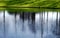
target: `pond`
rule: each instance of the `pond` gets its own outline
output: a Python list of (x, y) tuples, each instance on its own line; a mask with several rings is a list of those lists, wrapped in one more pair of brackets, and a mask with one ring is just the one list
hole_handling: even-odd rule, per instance
[(33, 12), (20, 12), (18, 13), (16, 12), (12, 13), (14, 12), (10, 13), (9, 11), (5, 10), (6, 11), (0, 11), (0, 38), (60, 38), (60, 23), (59, 25), (60, 21), (59, 19), (60, 17), (60, 12), (54, 11), (50, 11), (36, 12), (37, 13)]

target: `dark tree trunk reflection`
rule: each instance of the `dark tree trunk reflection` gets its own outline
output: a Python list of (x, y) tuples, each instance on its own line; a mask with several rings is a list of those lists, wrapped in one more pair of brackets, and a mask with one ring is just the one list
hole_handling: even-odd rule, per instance
[(43, 38), (43, 13), (42, 11), (41, 18), (41, 38)]
[(57, 19), (56, 26), (57, 24), (56, 29), (57, 32), (56, 35), (60, 35), (60, 21), (59, 16), (57, 11)]
[[(30, 13), (24, 12), (26, 13), (22, 12), (24, 13), (20, 13), (20, 17), (23, 21), (24, 24), (24, 20), (28, 19), (30, 22), (32, 19), (31, 25), (28, 27), (31, 27), (32, 32), (36, 33), (35, 26), (35, 13)], [(24, 25), (21, 27), (24, 28)]]
[(4, 31), (4, 38), (6, 38), (6, 33), (5, 26), (5, 11), (4, 9), (3, 17), (4, 19), (3, 19)]
[(22, 26), (22, 31), (24, 31), (24, 12), (21, 12), (20, 14), (20, 18), (21, 18), (23, 23)]
[(17, 32), (16, 21), (16, 16), (17, 12), (15, 12), (15, 28), (16, 38), (17, 38)]
[(36, 33), (35, 24), (35, 13), (33, 13), (31, 14), (32, 24), (32, 32)]
[(48, 33), (48, 10), (47, 12), (47, 35)]
[(56, 17), (57, 17), (56, 20), (56, 27), (55, 28), (57, 29), (53, 30), (53, 32), (54, 34), (58, 36), (60, 35), (60, 21), (58, 13), (58, 11)]
[[(13, 13), (13, 12), (10, 12), (10, 14), (6, 13), (6, 15), (5, 15), (5, 10), (3, 14), (3, 25), (4, 25), (4, 38), (10, 37), (11, 36), (11, 38), (21, 38), (22, 37), (23, 38), (29, 37), (32, 36), (32, 38), (49, 38), (50, 36), (54, 38), (55, 36), (60, 36), (60, 18), (59, 18), (59, 15), (58, 12), (57, 13), (54, 13), (54, 12), (51, 13), (48, 10), (45, 14), (45, 11), (43, 11), (39, 13), (35, 13), (35, 12), (19, 12), (19, 13), (18, 12), (15, 12)], [(5, 19), (5, 17), (8, 18), (10, 17), (10, 19)], [(56, 15), (54, 18), (54, 14)], [(9, 25), (6, 27), (6, 25)], [(8, 30), (7, 30), (7, 27), (8, 27)], [(60, 37), (57, 37), (57, 38), (60, 38)], [(13, 14), (12, 16), (11, 14)], [(50, 14), (52, 14), (52, 16)], [(8, 24), (6, 24), (7, 22)], [(8, 20), (10, 20), (8, 21)], [(6, 21), (6, 23), (5, 22)], [(10, 28), (12, 28), (10, 29)], [(54, 29), (54, 28), (56, 28)], [(12, 30), (10, 31), (10, 30)], [(12, 33), (10, 34), (10, 33)], [(30, 34), (30, 33), (32, 33)], [(14, 35), (14, 34), (16, 34)], [(9, 35), (7, 36), (7, 35)], [(36, 18), (35, 18), (36, 17)], [(19, 23), (19, 24), (18, 24)], [(36, 23), (36, 24), (35, 23)], [(6, 24), (6, 25), (5, 25)], [(8, 33), (7, 33), (8, 32)], [(54, 34), (54, 35), (53, 34)]]

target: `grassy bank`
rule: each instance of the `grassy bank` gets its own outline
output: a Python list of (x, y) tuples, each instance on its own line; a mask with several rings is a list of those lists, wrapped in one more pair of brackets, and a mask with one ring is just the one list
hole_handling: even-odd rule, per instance
[(60, 1), (58, 0), (20, 0), (14, 1), (16, 0), (13, 0), (9, 1), (0, 1), (0, 6), (8, 6), (13, 7), (11, 6), (18, 7), (49, 7), (60, 8)]
[[(47, 8), (52, 9), (59, 8), (60, 10), (60, 1), (58, 0), (16, 0), (18, 1), (14, 0), (4, 0), (0, 1), (0, 10), (6, 9), (10, 10), (9, 9), (13, 10), (13, 9), (17, 10), (18, 9), (21, 11), (40, 11), (40, 8), (45, 8), (46, 9)], [(32, 7), (32, 8), (31, 9), (31, 7)], [(37, 7), (39, 8), (36, 8)]]

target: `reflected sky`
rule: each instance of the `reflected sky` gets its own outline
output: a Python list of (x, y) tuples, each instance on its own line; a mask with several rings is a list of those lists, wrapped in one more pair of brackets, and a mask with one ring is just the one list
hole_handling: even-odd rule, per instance
[[(57, 23), (56, 25), (57, 16), (57, 12), (50, 12), (52, 11), (47, 12), (35, 13), (27, 13), (29, 14), (25, 13), (23, 14), (22, 12), (22, 16), (20, 12), (20, 14), (16, 14), (16, 17), (15, 14), (9, 14), (9, 12), (7, 11), (5, 11), (5, 28), (4, 25), (4, 11), (0, 11), (0, 38), (59, 38), (60, 37), (54, 34), (56, 30), (57, 26), (56, 28)], [(58, 22), (59, 20), (59, 15), (60, 13), (58, 11)], [(59, 27), (57, 30), (58, 32)], [(34, 15), (33, 16), (33, 14), (34, 14)], [(24, 16), (23, 17), (23, 15), (24, 15)], [(26, 19), (25, 20), (25, 18), (26, 18)], [(24, 20), (24, 21), (23, 22), (23, 20)], [(54, 33), (53, 34), (53, 32), (54, 32)], [(4, 37), (4, 36), (5, 36), (6, 37)]]

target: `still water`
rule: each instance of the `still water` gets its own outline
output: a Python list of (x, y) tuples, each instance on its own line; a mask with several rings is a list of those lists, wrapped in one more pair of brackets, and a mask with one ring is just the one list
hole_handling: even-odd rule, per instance
[(23, 12), (10, 14), (9, 12), (5, 10), (6, 11), (0, 11), (0, 38), (60, 38), (59, 35), (60, 37), (60, 23), (59, 25), (60, 21), (59, 19), (60, 15), (59, 16), (60, 13), (59, 12), (47, 11), (49, 12), (45, 11), (47, 12), (42, 11), (44, 12), (40, 12), (34, 13), (35, 12), (29, 13), (31, 12), (24, 12), (26, 13)]

